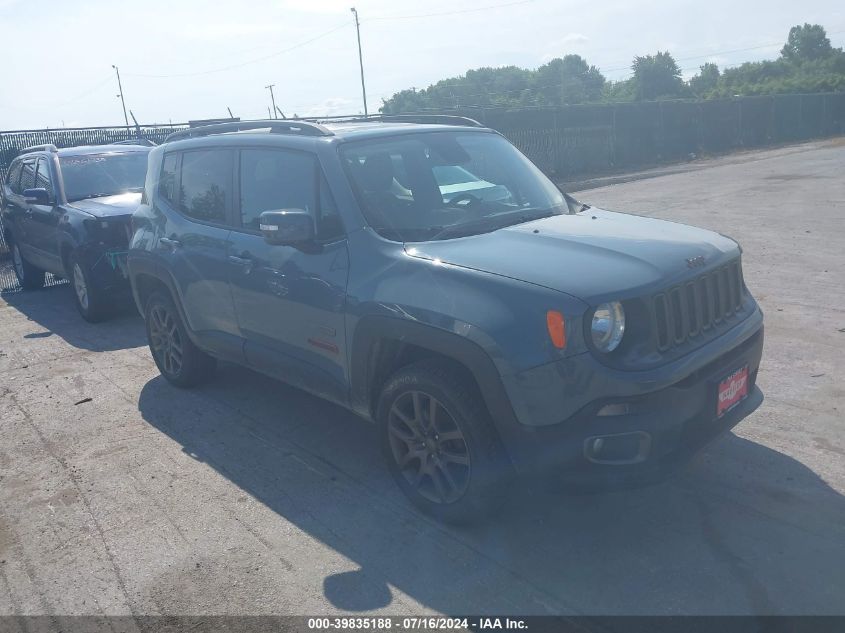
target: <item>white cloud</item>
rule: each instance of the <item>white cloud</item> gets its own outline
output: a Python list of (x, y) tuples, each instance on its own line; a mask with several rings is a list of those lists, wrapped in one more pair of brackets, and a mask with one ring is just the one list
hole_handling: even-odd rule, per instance
[(590, 41), (590, 38), (581, 33), (571, 32), (546, 44), (544, 53), (542, 54), (541, 58), (544, 63), (567, 54), (574, 52)]

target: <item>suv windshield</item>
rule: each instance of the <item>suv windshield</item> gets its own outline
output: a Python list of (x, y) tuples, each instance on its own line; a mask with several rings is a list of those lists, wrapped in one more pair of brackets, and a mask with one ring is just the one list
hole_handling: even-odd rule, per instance
[(147, 164), (147, 152), (128, 152), (126, 153), (110, 153), (60, 157), (60, 163), (66, 197), (68, 201), (119, 194), (143, 189)]
[(403, 241), (420, 241), (472, 235), (547, 216), (566, 213), (568, 208), (562, 193), (526, 158), (502, 136), (488, 132), (425, 132), (383, 139), (353, 142), (342, 146), (341, 156), (369, 224), (385, 238)]

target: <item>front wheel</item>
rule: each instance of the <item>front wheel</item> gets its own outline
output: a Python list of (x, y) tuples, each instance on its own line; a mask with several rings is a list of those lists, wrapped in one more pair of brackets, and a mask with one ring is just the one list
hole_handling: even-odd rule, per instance
[(12, 255), (14, 271), (18, 281), (22, 288), (29, 290), (42, 288), (45, 280), (45, 272), (29, 263), (24, 259), (16, 242), (12, 242)]
[(477, 389), (460, 371), (447, 363), (423, 361), (401, 369), (388, 380), (379, 399), (378, 420), (381, 426), (383, 449), (390, 471), (398, 485), (415, 505), (439, 519), (454, 523), (465, 523), (485, 517), (506, 499), (513, 473)]
[(106, 319), (108, 307), (105, 292), (94, 283), (92, 275), (88, 266), (82, 258), (76, 254), (72, 254), (69, 261), (70, 271), (70, 280), (74, 293), (74, 302), (81, 316), (88, 322), (96, 323)]
[(195, 386), (209, 380), (216, 367), (216, 360), (198, 348), (190, 339), (175, 304), (170, 297), (162, 293), (156, 292), (151, 295), (146, 304), (145, 316), (148, 341), (153, 358), (161, 373), (171, 384), (183, 388)]

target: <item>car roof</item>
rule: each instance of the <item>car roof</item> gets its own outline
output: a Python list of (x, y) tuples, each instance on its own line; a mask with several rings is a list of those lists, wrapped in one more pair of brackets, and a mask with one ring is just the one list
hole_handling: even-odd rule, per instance
[[(236, 146), (244, 142), (258, 142), (263, 145), (308, 146), (321, 142), (340, 143), (347, 141), (429, 132), (478, 132), (495, 133), (474, 120), (461, 117), (434, 115), (424, 115), (424, 120), (396, 120), (352, 118), (302, 119), (286, 119), (227, 122), (174, 132), (165, 139), (164, 145), (177, 144), (184, 149), (201, 147), (209, 143), (219, 143)], [(397, 119), (406, 115), (395, 115)]]
[(322, 124), (338, 138), (343, 139), (350, 139), (372, 138), (382, 136), (390, 136), (398, 133), (444, 131), (490, 131), (489, 129), (476, 126), (441, 124), (424, 124), (407, 122), (355, 121), (348, 122), (327, 122)]
[(59, 156), (76, 156), (107, 153), (134, 153), (139, 152), (148, 153), (152, 148), (147, 146), (139, 145), (128, 145), (124, 144), (116, 145), (106, 144), (108, 145), (91, 145), (62, 148), (58, 149)]

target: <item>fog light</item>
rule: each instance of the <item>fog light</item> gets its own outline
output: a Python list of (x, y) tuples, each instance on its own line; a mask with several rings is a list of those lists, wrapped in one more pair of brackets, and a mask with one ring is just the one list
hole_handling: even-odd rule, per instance
[(591, 449), (593, 454), (597, 454), (600, 453), (604, 445), (604, 439), (600, 438), (597, 438), (593, 440)]
[(630, 413), (630, 405), (627, 403), (618, 403), (614, 404), (609, 404), (602, 407), (597, 414), (599, 416), (613, 416), (626, 415)]

